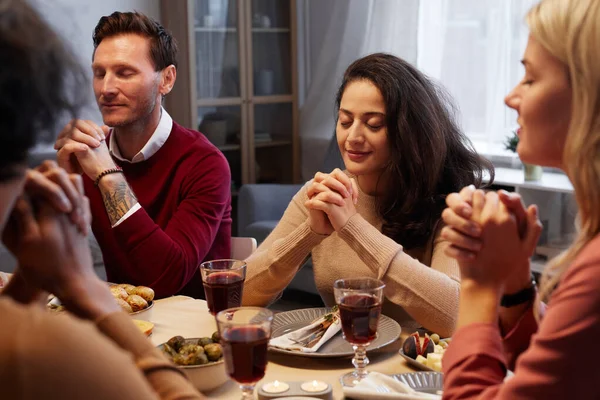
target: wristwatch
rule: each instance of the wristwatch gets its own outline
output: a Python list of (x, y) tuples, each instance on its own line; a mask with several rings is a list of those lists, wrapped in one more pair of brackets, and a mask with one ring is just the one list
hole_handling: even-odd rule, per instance
[(527, 287), (516, 293), (508, 295), (508, 294), (503, 295), (501, 299), (500, 306), (508, 308), (523, 304), (531, 301), (535, 298), (537, 290), (537, 286), (534, 278), (532, 274), (531, 280), (531, 284)]

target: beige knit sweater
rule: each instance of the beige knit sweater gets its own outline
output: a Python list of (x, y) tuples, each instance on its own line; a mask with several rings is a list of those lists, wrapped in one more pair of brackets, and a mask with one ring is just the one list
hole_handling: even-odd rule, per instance
[(440, 238), (438, 229), (424, 248), (404, 252), (402, 246), (381, 233), (382, 221), (376, 211), (376, 198), (359, 191), (357, 213), (351, 218), (343, 229), (328, 236), (318, 234), (312, 231), (308, 223), (308, 211), (303, 204), (308, 200), (306, 184), (294, 197), (277, 226), (259, 247), (255, 253), (246, 260), (248, 265), (243, 300), (244, 305), (266, 305), (273, 301), (289, 283), (308, 256), (312, 255), (315, 283), (323, 300), (328, 307), (335, 304), (332, 285), (336, 279), (351, 277), (373, 277), (381, 279), (386, 285), (383, 313), (397, 320), (402, 326), (404, 333), (409, 333), (421, 325), (445, 338), (453, 333), (458, 307), (460, 274), (457, 262), (444, 254), (444, 248), (450, 244)]

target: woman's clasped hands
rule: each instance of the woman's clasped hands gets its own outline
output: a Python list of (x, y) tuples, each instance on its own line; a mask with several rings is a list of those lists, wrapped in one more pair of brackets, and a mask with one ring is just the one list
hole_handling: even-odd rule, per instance
[(309, 199), (304, 203), (309, 212), (309, 224), (312, 230), (316, 233), (324, 235), (328, 235), (343, 228), (351, 217), (357, 213), (355, 206), (358, 201), (358, 187), (354, 178), (351, 178), (338, 168), (329, 173), (325, 173), (317, 172), (314, 178), (308, 184), (307, 195)]
[(442, 237), (452, 243), (445, 252), (458, 260), (461, 270), (461, 276), (463, 283), (467, 280), (478, 285), (497, 288), (505, 293), (514, 293), (531, 283), (529, 260), (533, 253), (542, 229), (538, 216), (537, 206), (533, 205), (525, 208), (518, 194), (502, 191), (485, 193), (470, 186), (464, 188), (461, 192), (449, 195), (446, 200), (448, 207), (441, 215), (446, 225), (442, 231)]

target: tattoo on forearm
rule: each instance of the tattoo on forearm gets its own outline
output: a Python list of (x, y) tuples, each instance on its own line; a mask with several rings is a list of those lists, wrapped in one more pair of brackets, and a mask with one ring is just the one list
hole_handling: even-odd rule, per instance
[(112, 225), (116, 224), (129, 210), (138, 201), (126, 182), (121, 182), (109, 190), (102, 192), (103, 199), (111, 224)]

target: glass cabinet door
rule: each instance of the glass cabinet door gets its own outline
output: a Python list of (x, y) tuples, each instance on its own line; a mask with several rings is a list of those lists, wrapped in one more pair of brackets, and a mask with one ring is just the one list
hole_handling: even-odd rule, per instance
[(206, 136), (225, 156), (229, 163), (232, 177), (232, 192), (236, 193), (239, 188), (246, 180), (243, 174), (243, 164), (244, 158), (242, 150), (243, 136), (242, 138), (243, 120), (243, 113), (241, 105), (234, 105), (232, 106), (206, 106), (198, 108), (198, 117), (199, 123), (198, 130)]
[(236, 193), (238, 188), (248, 181), (247, 172), (243, 165), (246, 160), (244, 130), (246, 115), (244, 103), (245, 88), (242, 80), (243, 60), (241, 39), (243, 34), (243, 24), (239, 17), (244, 15), (242, 6), (243, 0), (194, 0), (194, 10), (193, 15), (195, 50), (197, 118), (197, 129), (222, 151), (229, 163), (232, 175), (232, 193)]
[(194, 19), (196, 81), (197, 97), (199, 101), (222, 98), (238, 98), (242, 97), (240, 77), (241, 77), (239, 32), (239, 0), (195, 0)]
[(291, 58), (291, 47), (290, 0), (251, 0), (251, 9), (250, 13), (252, 38), (252, 73), (253, 88), (252, 92), (254, 96), (292, 95)]
[(258, 183), (293, 183), (293, 142), (294, 124), (292, 75), (292, 45), (291, 0), (250, 0), (248, 16), (251, 34), (251, 59), (248, 63), (252, 74), (247, 78), (251, 83), (249, 91), (251, 96), (250, 108), (251, 120), (250, 126), (253, 146), (252, 148), (251, 173), (252, 180)]
[(293, 105), (290, 101), (286, 103), (260, 104), (253, 105), (254, 117), (253, 121), (254, 129), (254, 171), (253, 180), (258, 183), (292, 183), (294, 179), (293, 162), (294, 157), (293, 150)]

